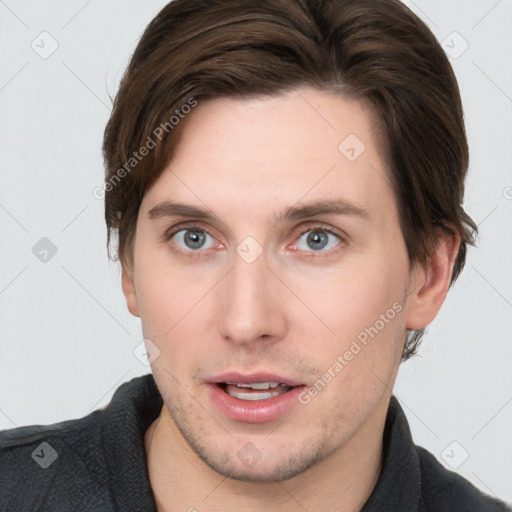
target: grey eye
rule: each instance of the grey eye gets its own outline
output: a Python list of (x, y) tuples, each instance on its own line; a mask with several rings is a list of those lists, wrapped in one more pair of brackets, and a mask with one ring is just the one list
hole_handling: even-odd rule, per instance
[(212, 247), (214, 241), (212, 237), (207, 233), (203, 230), (193, 229), (185, 229), (176, 233), (173, 237), (176, 243), (182, 248), (186, 250), (191, 250), (206, 249)]
[(306, 251), (321, 251), (324, 249), (330, 249), (336, 246), (340, 241), (339, 237), (329, 231), (318, 229), (314, 229), (302, 234), (298, 240), (296, 245), (298, 249)]

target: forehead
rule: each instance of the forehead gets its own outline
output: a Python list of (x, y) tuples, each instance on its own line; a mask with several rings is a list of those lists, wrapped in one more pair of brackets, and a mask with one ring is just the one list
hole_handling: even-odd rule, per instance
[[(374, 117), (369, 108), (361, 101), (344, 99), (339, 95), (330, 94), (312, 89), (302, 89), (274, 96), (266, 96), (247, 99), (221, 98), (200, 102), (187, 119), (182, 141), (174, 158), (175, 162), (192, 155), (183, 154), (194, 147), (203, 150), (193, 158), (208, 158), (211, 154), (228, 161), (235, 159), (250, 161), (264, 160), (269, 164), (305, 159), (318, 161), (325, 160), (333, 161), (343, 154), (349, 160), (354, 161), (363, 148), (374, 145)], [(344, 153), (339, 145), (347, 136), (353, 134), (352, 141), (357, 144), (357, 154)], [(224, 145), (219, 148), (219, 141)]]
[(343, 197), (354, 203), (369, 205), (388, 202), (392, 197), (390, 182), (377, 141), (375, 116), (364, 103), (311, 89), (299, 89), (284, 94), (246, 99), (222, 98), (197, 102), (198, 106), (186, 117), (182, 136), (170, 163), (145, 197), (145, 202), (154, 204), (158, 201), (178, 199), (213, 207), (228, 202), (239, 207), (239, 211), (252, 208), (250, 214), (255, 215), (255, 209), (274, 209), (285, 203), (290, 206), (302, 200), (325, 199)]

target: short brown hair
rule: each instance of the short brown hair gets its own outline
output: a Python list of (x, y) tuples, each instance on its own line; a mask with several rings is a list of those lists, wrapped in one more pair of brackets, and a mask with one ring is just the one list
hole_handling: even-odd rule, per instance
[[(103, 149), (106, 167), (105, 188), (105, 213), (110, 249), (112, 232), (118, 236), (118, 257), (125, 268), (133, 266), (133, 243), (139, 207), (146, 192), (159, 176), (171, 158), (186, 120), (180, 113), (186, 112), (185, 105), (216, 97), (246, 98), (261, 95), (275, 95), (303, 85), (370, 103), (378, 120), (384, 155), (390, 174), (399, 210), (401, 227), (411, 263), (426, 263), (442, 228), (460, 237), (461, 243), (452, 274), (452, 284), (464, 266), (468, 244), (473, 245), (477, 227), (463, 209), (464, 182), (468, 165), (468, 152), (459, 89), (451, 66), (442, 48), (426, 25), (398, 0), (180, 0), (173, 0), (148, 25), (131, 59), (114, 102), (113, 111), (105, 130)], [(405, 347), (404, 360), (415, 353), (424, 330), (420, 329), (410, 335)], [(137, 152), (146, 145), (143, 159)]]

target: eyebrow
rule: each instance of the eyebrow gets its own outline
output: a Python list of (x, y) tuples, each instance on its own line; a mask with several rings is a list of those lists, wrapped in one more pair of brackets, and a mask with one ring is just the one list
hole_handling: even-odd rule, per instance
[[(361, 206), (351, 203), (344, 199), (339, 198), (330, 200), (320, 200), (300, 205), (295, 205), (287, 209), (285, 213), (277, 216), (275, 221), (280, 222), (284, 220), (302, 220), (306, 218), (324, 215), (344, 215), (358, 217), (367, 220), (370, 218), (369, 212)], [(217, 216), (210, 210), (201, 208), (191, 205), (167, 200), (159, 203), (150, 209), (147, 214), (150, 219), (154, 220), (166, 217), (175, 217), (194, 218), (202, 220), (213, 221), (219, 220)]]
[(283, 219), (300, 220), (308, 217), (312, 217), (322, 215), (345, 215), (357, 217), (367, 220), (371, 217), (369, 211), (360, 206), (341, 198), (330, 200), (320, 200), (309, 203), (294, 206), (288, 209), (285, 215), (277, 217), (279, 222)]
[(182, 203), (170, 201), (163, 201), (149, 210), (147, 214), (150, 219), (154, 220), (166, 217), (178, 217), (195, 218), (212, 221), (216, 220), (218, 218), (209, 210), (200, 208)]

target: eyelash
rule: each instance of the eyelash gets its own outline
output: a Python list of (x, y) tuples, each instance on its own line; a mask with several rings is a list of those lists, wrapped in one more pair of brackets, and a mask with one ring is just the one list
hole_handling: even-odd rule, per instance
[[(184, 224), (172, 228), (165, 233), (164, 236), (165, 241), (168, 242), (177, 234), (182, 231), (201, 231), (205, 233), (214, 239), (216, 238), (209, 232), (209, 230), (201, 226), (193, 224)], [(180, 248), (177, 245), (172, 249), (176, 252), (181, 255), (193, 258), (199, 259), (208, 256), (204, 253), (207, 251), (201, 250), (194, 251), (192, 250), (186, 251)]]
[(335, 248), (325, 251), (306, 251), (305, 254), (306, 257), (318, 257), (331, 255), (339, 251), (341, 246), (345, 244), (346, 240), (343, 236), (336, 232), (335, 229), (330, 226), (324, 225), (318, 224), (320, 225), (309, 226), (300, 232), (296, 239), (295, 245), (301, 237), (307, 233), (314, 231), (326, 232), (336, 237), (339, 241)]
[[(338, 238), (339, 242), (336, 248), (325, 251), (305, 251), (308, 257), (316, 257), (330, 255), (340, 250), (340, 246), (344, 246), (346, 243), (346, 238), (335, 231), (335, 229), (327, 225), (317, 224), (303, 229), (295, 239), (295, 244), (303, 235), (312, 231), (317, 231), (326, 232)], [(188, 230), (193, 231), (197, 230), (205, 233), (215, 240), (215, 238), (208, 229), (198, 225), (192, 224), (188, 225), (182, 225), (172, 228), (165, 233), (164, 236), (165, 241), (168, 242), (179, 232)], [(199, 250), (195, 251), (191, 250), (186, 251), (178, 247), (174, 247), (173, 250), (185, 256), (196, 258), (206, 257), (205, 250)]]

